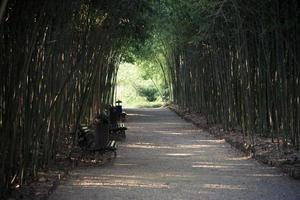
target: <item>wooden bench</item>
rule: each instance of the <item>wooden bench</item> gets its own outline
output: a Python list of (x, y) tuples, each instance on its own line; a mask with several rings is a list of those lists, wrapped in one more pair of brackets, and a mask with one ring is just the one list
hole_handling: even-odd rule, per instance
[(88, 126), (80, 126), (79, 128), (78, 143), (79, 147), (84, 150), (90, 151), (95, 153), (96, 152), (103, 154), (107, 152), (114, 152), (114, 156), (116, 157), (116, 154), (117, 144), (115, 140), (109, 140), (106, 146), (101, 148), (90, 148), (95, 141), (95, 137), (92, 133), (93, 129), (92, 131)]
[(101, 148), (97, 148), (89, 149), (90, 151), (94, 153), (99, 152), (101, 154), (107, 153), (108, 152), (112, 152), (114, 153), (114, 157), (118, 156), (117, 155), (116, 151), (117, 149), (117, 144), (115, 140), (110, 140), (106, 146), (107, 147)]
[(122, 123), (126, 122), (126, 117), (128, 115), (124, 112), (123, 111), (120, 115), (120, 120)]
[(87, 146), (88, 146), (89, 141), (88, 140), (88, 135), (91, 131), (88, 126), (80, 126), (79, 129), (78, 139), (78, 143), (79, 147), (83, 148)]
[(111, 125), (110, 132), (110, 136), (114, 138), (115, 139), (119, 139), (126, 138), (125, 130), (127, 130), (127, 126), (126, 128), (125, 126), (122, 122), (121, 124), (118, 123), (116, 124)]
[(117, 123), (119, 124), (112, 125), (110, 130), (113, 131), (123, 131), (127, 130), (127, 126), (126, 128), (125, 126), (122, 122), (121, 124)]
[[(122, 111), (117, 109), (118, 107), (111, 106), (109, 110), (110, 130), (109, 128), (109, 131), (110, 137), (116, 140), (121, 140), (125, 138), (126, 138), (125, 131), (127, 129), (121, 119), (121, 117)], [(126, 116), (125, 112), (124, 114), (123, 113), (124, 117)]]

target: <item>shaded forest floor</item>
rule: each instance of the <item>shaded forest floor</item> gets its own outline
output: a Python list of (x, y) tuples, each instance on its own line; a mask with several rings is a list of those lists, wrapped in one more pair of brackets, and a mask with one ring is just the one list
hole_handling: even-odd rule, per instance
[(65, 145), (66, 147), (59, 152), (56, 156), (55, 162), (54, 162), (44, 169), (39, 171), (37, 177), (33, 178), (25, 183), (21, 187), (17, 186), (11, 190), (7, 197), (8, 200), (44, 200), (48, 199), (48, 198), (61, 182), (67, 179), (70, 171), (76, 169), (91, 167), (98, 167), (104, 165), (109, 162), (112, 158), (112, 153), (107, 153), (103, 155), (90, 153), (82, 151), (78, 148), (70, 149)]
[(49, 166), (47, 169), (41, 170), (38, 173), (37, 177), (33, 178), (25, 183), (20, 187), (18, 185), (9, 192), (8, 196), (8, 200), (43, 200), (47, 199), (50, 194), (55, 190), (60, 181), (66, 178), (70, 169), (72, 169), (72, 163), (66, 158), (64, 159), (59, 161), (54, 165)]
[(199, 114), (185, 110), (180, 109), (176, 106), (170, 106), (170, 109), (177, 113), (181, 117), (187, 121), (191, 122), (199, 128), (206, 130), (211, 134), (219, 139), (223, 139), (234, 147), (242, 151), (251, 157), (257, 160), (262, 163), (280, 168), (283, 172), (296, 179), (300, 179), (300, 151), (291, 146), (287, 146), (277, 142), (272, 142), (272, 138), (256, 137), (255, 140), (255, 145), (251, 145), (250, 139), (245, 138), (241, 132), (237, 130), (225, 131), (220, 124), (208, 124), (205, 118)]

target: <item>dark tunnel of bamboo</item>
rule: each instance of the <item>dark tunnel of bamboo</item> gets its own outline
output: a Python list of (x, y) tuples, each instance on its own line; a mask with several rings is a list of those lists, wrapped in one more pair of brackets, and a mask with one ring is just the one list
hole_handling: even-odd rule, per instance
[(300, 141), (300, 17), (299, 13), (300, 7), (299, 1), (295, 0), (282, 1), (278, 0), (225, 0), (221, 1), (165, 0), (157, 1), (135, 0), (62, 0), (41, 1), (37, 0), (5, 0), (0, 3), (0, 110), (0, 194), (16, 183), (22, 184), (31, 177), (36, 177), (38, 170), (46, 167), (55, 160), (56, 154), (67, 145), (73, 145), (76, 141), (76, 130), (81, 123), (89, 123), (95, 114), (114, 101), (114, 89), (119, 62), (122, 62), (122, 53), (135, 38), (143, 37), (144, 23), (139, 21), (145, 14), (143, 8), (149, 6), (149, 2), (157, 2), (156, 12), (169, 13), (171, 20), (159, 27), (167, 33), (165, 37), (161, 34), (160, 40), (164, 47), (163, 52), (166, 66), (160, 63), (169, 85), (172, 103), (182, 109), (196, 112), (205, 116), (209, 124), (220, 124), (226, 131), (238, 131), (255, 145), (255, 137), (269, 137), (274, 142), (290, 145), (299, 149)]

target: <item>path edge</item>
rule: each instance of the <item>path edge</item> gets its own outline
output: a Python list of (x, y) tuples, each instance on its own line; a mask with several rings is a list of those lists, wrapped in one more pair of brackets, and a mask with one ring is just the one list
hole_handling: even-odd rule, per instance
[(186, 121), (191, 123), (197, 127), (208, 132), (212, 136), (219, 139), (223, 139), (234, 148), (242, 152), (261, 163), (270, 166), (275, 167), (281, 170), (285, 174), (291, 177), (296, 180), (300, 180), (300, 158), (296, 159), (296, 161), (290, 161), (288, 157), (283, 160), (273, 160), (270, 156), (256, 153), (255, 148), (245, 141), (237, 140), (229, 135), (223, 133), (226, 132), (221, 128), (217, 129), (206, 123), (200, 120), (196, 120), (195, 116), (203, 118), (201, 115), (187, 111), (180, 110), (177, 106), (169, 105), (168, 109), (172, 111), (180, 117)]

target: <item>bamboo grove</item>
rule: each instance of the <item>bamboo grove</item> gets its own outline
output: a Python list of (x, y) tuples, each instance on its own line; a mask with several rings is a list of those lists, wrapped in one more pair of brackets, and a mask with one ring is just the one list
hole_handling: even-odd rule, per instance
[[(255, 145), (255, 136), (271, 137), (272, 141), (295, 146), (299, 149), (300, 141), (300, 66), (299, 62), (300, 54), (300, 18), (299, 14), (300, 8), (299, 1), (293, 0), (282, 1), (278, 0), (264, 0), (260, 1), (254, 0), (194, 1), (166, 1), (160, 13), (168, 19), (168, 31), (162, 30), (163, 41), (173, 96), (174, 103), (183, 109), (199, 112), (206, 117), (209, 123), (220, 124), (227, 130), (238, 130)], [(165, 23), (160, 19), (159, 23)]]
[(162, 0), (158, 1), (138, 0), (53, 0), (49, 1), (29, 0), (25, 1), (11, 0), (3, 0), (0, 4), (0, 67), (1, 72), (0, 85), (0, 193), (35, 176), (39, 170), (55, 160), (56, 153), (66, 145), (76, 145), (76, 130), (80, 123), (88, 123), (105, 105), (114, 102), (116, 75), (119, 63), (134, 58), (133, 54), (139, 58), (150, 60), (161, 68), (163, 76), (172, 103), (183, 109), (197, 112), (206, 117), (209, 123), (219, 124), (226, 130), (237, 130), (254, 145), (256, 136), (270, 137), (273, 142), (291, 145), (299, 149), (300, 143), (300, 63), (299, 13), (300, 5), (297, 0), (209, 0)]
[(1, 2), (0, 17), (0, 61), (1, 71), (0, 106), (1, 110), (0, 121), (0, 187), (2, 193), (13, 185), (21, 184), (28, 179), (36, 176), (38, 170), (45, 167), (55, 159), (56, 152), (60, 150), (63, 146), (75, 144), (76, 140), (76, 129), (80, 123), (86, 123), (107, 104), (114, 102), (114, 87), (118, 65), (121, 60), (124, 47), (138, 41), (142, 41), (145, 36), (144, 31), (143, 16), (146, 11), (143, 1), (113, 1), (53, 0), (49, 1), (29, 0), (24, 1), (10, 0)]

